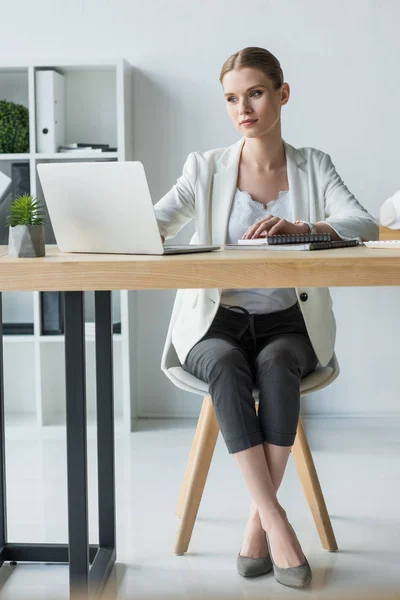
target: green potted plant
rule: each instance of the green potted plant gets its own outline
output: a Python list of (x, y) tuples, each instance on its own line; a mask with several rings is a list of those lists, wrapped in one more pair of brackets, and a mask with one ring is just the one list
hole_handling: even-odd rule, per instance
[(29, 150), (29, 113), (28, 108), (20, 104), (10, 101), (5, 100), (0, 100), (0, 153), (27, 153)]
[(9, 208), (9, 214), (6, 225), (10, 227), (9, 234), (8, 255), (12, 257), (39, 257), (45, 255), (45, 246), (44, 225), (47, 221), (43, 216), (45, 213), (44, 208), (37, 199), (27, 194), (23, 194), (14, 199)]

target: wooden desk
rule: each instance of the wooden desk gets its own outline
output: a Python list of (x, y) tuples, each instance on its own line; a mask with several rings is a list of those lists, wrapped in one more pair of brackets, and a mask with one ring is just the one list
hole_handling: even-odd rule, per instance
[(0, 291), (81, 291), (92, 290), (208, 288), (297, 287), (374, 286), (400, 285), (400, 252), (395, 250), (369, 249), (364, 246), (321, 251), (223, 250), (210, 253), (163, 256), (92, 254), (61, 254), (55, 246), (46, 246), (46, 257), (25, 259), (9, 258), (5, 246), (0, 246)]
[[(400, 285), (400, 251), (361, 247), (308, 252), (256, 250), (217, 251), (212, 253), (164, 256), (61, 254), (55, 246), (46, 246), (46, 256), (42, 258), (16, 259), (7, 257), (7, 246), (0, 246), (0, 291), (63, 291), (65, 298), (65, 337), (67, 428), (67, 460), (69, 544), (11, 544), (7, 542), (6, 526), (4, 436), (4, 405), (2, 345), (2, 324), (0, 320), (0, 565), (5, 561), (69, 562), (71, 595), (77, 585), (80, 591), (89, 587), (95, 592), (101, 592), (115, 560), (114, 432), (113, 411), (111, 290), (129, 289), (220, 288), (357, 286), (381, 286)], [(86, 422), (85, 361), (83, 295), (85, 290), (95, 290), (96, 355), (99, 506), (99, 546), (88, 546)]]

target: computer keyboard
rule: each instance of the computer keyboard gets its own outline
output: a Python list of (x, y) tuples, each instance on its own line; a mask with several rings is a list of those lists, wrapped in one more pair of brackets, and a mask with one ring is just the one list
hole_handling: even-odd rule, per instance
[(372, 248), (398, 249), (400, 250), (400, 239), (398, 240), (387, 240), (371, 241), (363, 242), (367, 247)]

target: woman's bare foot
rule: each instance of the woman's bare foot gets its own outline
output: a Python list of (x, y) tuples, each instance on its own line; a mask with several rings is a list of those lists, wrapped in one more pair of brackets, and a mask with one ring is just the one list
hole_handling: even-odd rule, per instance
[(305, 557), (303, 553), (298, 539), (294, 531), (288, 522), (287, 517), (283, 516), (274, 517), (266, 527), (264, 528), (268, 536), (273, 560), (278, 568), (288, 568), (302, 565), (305, 561)]
[(268, 556), (268, 549), (264, 530), (262, 526), (257, 507), (253, 501), (249, 518), (245, 529), (244, 538), (241, 550), (239, 555), (251, 558), (259, 558)]

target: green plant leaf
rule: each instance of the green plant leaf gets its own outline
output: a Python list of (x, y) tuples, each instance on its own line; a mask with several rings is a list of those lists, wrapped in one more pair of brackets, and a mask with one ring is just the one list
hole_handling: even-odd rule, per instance
[(45, 212), (44, 207), (39, 201), (28, 194), (24, 194), (16, 197), (11, 204), (9, 208), (9, 214), (6, 220), (8, 226), (29, 225), (37, 226), (46, 224)]

